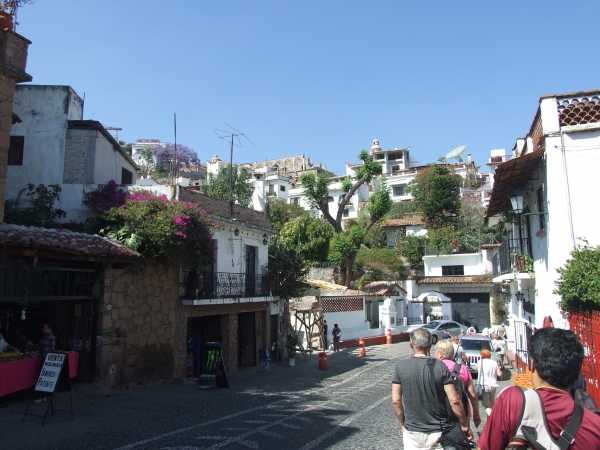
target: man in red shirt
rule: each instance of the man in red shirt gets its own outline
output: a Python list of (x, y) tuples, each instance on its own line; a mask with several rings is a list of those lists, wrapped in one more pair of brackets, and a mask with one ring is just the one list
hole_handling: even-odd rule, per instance
[[(531, 336), (528, 348), (533, 387), (540, 395), (545, 411), (549, 431), (555, 441), (559, 439), (560, 432), (565, 429), (574, 411), (574, 401), (570, 394), (571, 385), (578, 379), (584, 356), (584, 350), (578, 336), (571, 331), (555, 328), (542, 328)], [(477, 443), (479, 450), (504, 450), (518, 429), (524, 404), (523, 395), (519, 387), (510, 387), (501, 392)], [(600, 441), (600, 417), (588, 410), (584, 410), (584, 415), (580, 428), (576, 434), (574, 443), (569, 446), (569, 450), (589, 450), (598, 448)]]

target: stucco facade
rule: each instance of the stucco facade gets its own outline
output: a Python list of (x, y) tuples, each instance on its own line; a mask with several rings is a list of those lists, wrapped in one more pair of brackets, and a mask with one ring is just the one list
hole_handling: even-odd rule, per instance
[(138, 168), (116, 141), (98, 121), (82, 121), (83, 101), (70, 86), (56, 86), (24, 85), (17, 88), (15, 95), (14, 112), (23, 120), (12, 128), (10, 137), (21, 139), (23, 144), (22, 153), (22, 162), (8, 166), (6, 199), (13, 200), (17, 198), (20, 191), (26, 187), (28, 183), (49, 185), (58, 184), (62, 189), (61, 197), (54, 206), (67, 212), (66, 220), (82, 221), (87, 217), (88, 211), (82, 207), (85, 193), (113, 179), (120, 184), (134, 184)]

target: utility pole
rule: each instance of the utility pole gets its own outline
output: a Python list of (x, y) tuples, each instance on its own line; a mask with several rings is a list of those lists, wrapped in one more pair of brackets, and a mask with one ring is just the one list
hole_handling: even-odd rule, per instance
[[(233, 149), (234, 145), (242, 148), (243, 146), (239, 137), (241, 136), (245, 137), (256, 149), (256, 147), (245, 134), (225, 123), (229, 127), (236, 131), (236, 133), (228, 131), (217, 129), (212, 129), (215, 133), (220, 139), (227, 140), (230, 144), (230, 164), (229, 171), (230, 191), (229, 195), (230, 211), (230, 218), (234, 219), (233, 218), (233, 206), (235, 202), (234, 195), (233, 170)], [(237, 138), (238, 142), (236, 145), (235, 138)]]

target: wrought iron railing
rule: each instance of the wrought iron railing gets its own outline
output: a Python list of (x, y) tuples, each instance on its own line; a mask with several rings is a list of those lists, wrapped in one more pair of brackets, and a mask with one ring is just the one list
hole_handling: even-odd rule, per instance
[(204, 299), (227, 298), (256, 297), (265, 297), (278, 295), (277, 287), (275, 283), (268, 274), (260, 274), (232, 273), (224, 272), (202, 273), (191, 271), (182, 271), (181, 278), (181, 297), (188, 299)]
[(499, 249), (499, 252), (492, 258), (493, 276), (503, 275), (512, 271), (523, 272), (527, 272), (526, 259), (531, 257), (529, 238), (517, 238), (515, 239), (509, 239), (504, 242)]

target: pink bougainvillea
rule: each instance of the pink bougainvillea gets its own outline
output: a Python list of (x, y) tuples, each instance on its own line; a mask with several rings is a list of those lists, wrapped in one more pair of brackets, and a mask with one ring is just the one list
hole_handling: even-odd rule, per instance
[(212, 230), (218, 226), (218, 222), (213, 220), (197, 205), (189, 202), (169, 201), (166, 196), (156, 196), (146, 191), (136, 191), (126, 196), (123, 204), (109, 209), (101, 213), (106, 224), (105, 231), (108, 235), (119, 240), (129, 247), (148, 257), (173, 260), (192, 268), (205, 266), (214, 262), (214, 242), (212, 238)]

